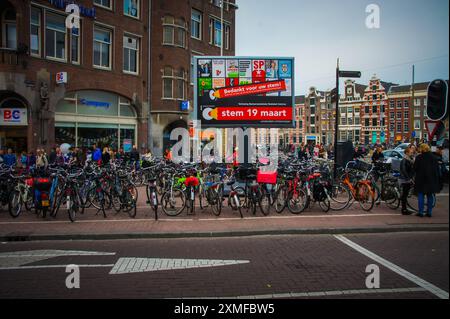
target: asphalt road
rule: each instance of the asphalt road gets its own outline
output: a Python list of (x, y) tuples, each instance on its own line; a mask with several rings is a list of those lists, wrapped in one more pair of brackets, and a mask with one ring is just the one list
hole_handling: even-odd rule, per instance
[[(234, 298), (238, 297), (257, 298), (448, 298), (449, 284), (449, 232), (423, 232), (419, 233), (392, 233), (337, 236), (326, 235), (279, 236), (195, 239), (158, 239), (140, 240), (21, 242), (0, 244), (0, 298)], [(65, 273), (68, 264), (79, 265), (80, 288), (67, 289), (66, 280), (72, 273)], [(367, 289), (366, 280), (370, 273), (365, 272), (368, 265), (379, 266), (379, 289)]]

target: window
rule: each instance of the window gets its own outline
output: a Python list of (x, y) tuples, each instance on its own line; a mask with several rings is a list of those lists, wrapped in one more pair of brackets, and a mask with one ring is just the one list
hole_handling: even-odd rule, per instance
[(31, 55), (40, 56), (41, 54), (41, 41), (40, 43), (41, 35), (41, 10), (37, 8), (32, 7), (31, 9), (30, 24), (30, 51)]
[(414, 101), (414, 106), (420, 106), (421, 104), (421, 99), (419, 98), (415, 98)]
[(415, 120), (414, 123), (414, 130), (420, 130), (421, 128), (421, 121), (419, 120)]
[(365, 126), (368, 127), (370, 126), (370, 120), (369, 119), (365, 119)]
[(401, 120), (402, 116), (402, 112), (397, 112), (397, 120)]
[(210, 0), (211, 3), (216, 6), (219, 7), (221, 6), (221, 1), (223, 0)]
[(315, 116), (312, 116), (310, 119), (310, 123), (311, 125), (315, 125), (316, 121)]
[(356, 125), (360, 125), (360, 118), (359, 117), (355, 117), (354, 125), (355, 124)]
[(408, 100), (404, 100), (404, 108), (409, 108), (409, 101)]
[(112, 9), (112, 1), (110, 0), (94, 0), (94, 4), (96, 5), (110, 9)]
[(378, 97), (375, 93), (372, 97), (373, 100), (377, 100), (378, 98)]
[(201, 40), (202, 38), (202, 13), (198, 11), (193, 9), (191, 15), (191, 37), (196, 39)]
[(368, 114), (370, 113), (370, 106), (366, 105), (368, 106), (365, 106), (365, 113)]
[(171, 45), (180, 47), (185, 48), (186, 44), (186, 22), (182, 19), (175, 19), (170, 16), (165, 16), (163, 23), (163, 45)]
[(373, 105), (372, 108), (372, 113), (377, 113), (377, 105)]
[(66, 61), (66, 33), (65, 18), (66, 17), (52, 14), (46, 14), (46, 58), (52, 58)]
[(310, 98), (310, 104), (311, 106), (315, 106), (316, 102), (315, 104), (315, 98)]
[(228, 50), (230, 49), (230, 39), (231, 27), (229, 25), (225, 25), (225, 49)]
[(80, 62), (80, 33), (81, 33), (79, 28), (72, 28), (71, 33), (71, 62), (74, 64), (79, 64)]
[(374, 127), (378, 125), (378, 123), (377, 119), (372, 119), (372, 126), (374, 126)]
[(404, 132), (409, 132), (409, 121), (404, 121)]
[(94, 66), (102, 68), (111, 69), (111, 59), (112, 31), (104, 29), (98, 27), (94, 27)]
[(163, 71), (163, 99), (169, 99), (184, 100), (186, 95), (186, 71), (182, 68), (174, 72), (173, 68), (169, 67), (165, 67)]
[(402, 123), (401, 122), (397, 122), (397, 130), (395, 131), (400, 132), (402, 131)]
[(390, 115), (389, 116), (391, 120), (394, 120), (395, 118), (395, 113), (394, 112), (390, 112)]
[(409, 111), (405, 111), (404, 114), (404, 119), (409, 119)]
[(391, 130), (389, 131), (394, 131), (395, 127), (395, 123), (390, 123), (389, 129)]
[(377, 86), (375, 85), (373, 85), (372, 88), (373, 91), (376, 91), (377, 90)]
[(124, 72), (128, 73), (139, 74), (139, 39), (133, 37), (127, 36), (123, 36), (123, 47), (124, 51), (123, 64), (123, 68)]
[(213, 19), (211, 19), (210, 22), (210, 30), (211, 34), (210, 39), (210, 43), (218, 47), (221, 47), (222, 45), (222, 24), (220, 21)]
[(351, 118), (348, 118), (348, 125), (353, 125), (353, 118), (349, 117)]
[(0, 35), (2, 38), (2, 46), (11, 49), (17, 49), (17, 37), (16, 16), (16, 12), (12, 9), (6, 9), (1, 17), (3, 21), (2, 24), (3, 34)]
[(344, 118), (341, 118), (341, 124), (343, 125), (347, 125), (347, 120), (344, 116)]
[(420, 117), (421, 116), (421, 112), (420, 108), (415, 108), (414, 111), (414, 116), (416, 117)]
[(402, 102), (403, 101), (399, 100), (397, 102), (397, 107), (400, 108), (402, 107)]
[(139, 19), (140, 9), (139, 11), (140, 5), (140, 0), (124, 0), (124, 15)]
[(394, 108), (395, 106), (395, 101), (394, 100), (390, 100), (390, 108)]

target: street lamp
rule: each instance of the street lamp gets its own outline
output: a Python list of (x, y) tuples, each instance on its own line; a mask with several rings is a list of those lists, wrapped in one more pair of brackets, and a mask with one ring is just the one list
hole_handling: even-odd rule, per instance
[(238, 10), (239, 8), (236, 4), (225, 0), (220, 0), (221, 2), (221, 44), (220, 49), (221, 47), (220, 56), (223, 56), (224, 46), (224, 20), (223, 16), (224, 12), (224, 5), (226, 4), (228, 5), (230, 9)]

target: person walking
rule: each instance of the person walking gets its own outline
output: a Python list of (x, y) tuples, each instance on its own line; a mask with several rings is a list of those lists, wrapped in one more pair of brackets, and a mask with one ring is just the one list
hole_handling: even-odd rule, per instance
[(383, 150), (381, 146), (378, 146), (374, 152), (372, 156), (372, 163), (374, 164), (383, 160), (384, 160), (384, 156), (382, 152)]
[(5, 154), (3, 158), (4, 160), (4, 164), (10, 167), (16, 166), (17, 161), (15, 153), (14, 155), (11, 148), (9, 148), (6, 155)]
[(36, 169), (41, 172), (43, 172), (47, 169), (48, 165), (48, 160), (46, 155), (43, 149), (39, 149), (37, 150), (36, 163)]
[(430, 146), (424, 143), (419, 146), (419, 154), (414, 162), (415, 180), (415, 190), (418, 195), (418, 201), (419, 211), (417, 215), (424, 218), (425, 194), (427, 197), (427, 211), (426, 213), (427, 217), (432, 217), (432, 212), (434, 203), (435, 195), (441, 191), (440, 187), (439, 164), (437, 159), (431, 152)]
[(400, 175), (399, 182), (401, 186), (402, 193), (401, 195), (402, 215), (411, 215), (413, 212), (407, 209), (407, 200), (412, 184), (414, 176), (414, 161), (412, 155), (412, 147), (407, 147), (404, 152), (405, 155), (400, 164)]
[(109, 164), (111, 159), (110, 153), (108, 147), (104, 147), (103, 152), (101, 155), (101, 161), (104, 166)]

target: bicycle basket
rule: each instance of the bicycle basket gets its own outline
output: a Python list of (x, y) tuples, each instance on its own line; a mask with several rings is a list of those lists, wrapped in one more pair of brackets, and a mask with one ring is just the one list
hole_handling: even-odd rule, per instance
[(261, 184), (276, 184), (277, 182), (277, 172), (264, 172), (259, 170), (257, 173), (257, 182)]
[(353, 165), (349, 165), (349, 169), (350, 168), (361, 171), (369, 171), (371, 168), (371, 164), (368, 163), (363, 161), (357, 160)]

